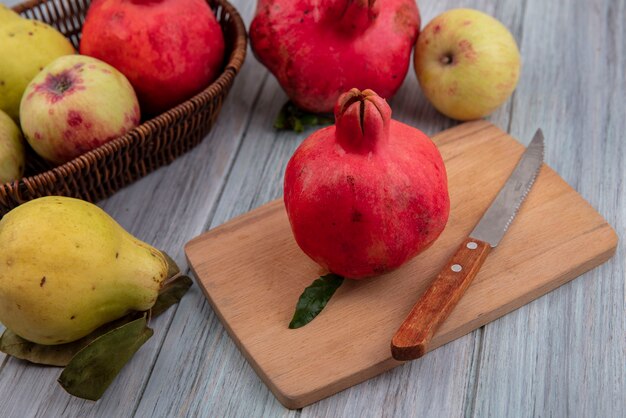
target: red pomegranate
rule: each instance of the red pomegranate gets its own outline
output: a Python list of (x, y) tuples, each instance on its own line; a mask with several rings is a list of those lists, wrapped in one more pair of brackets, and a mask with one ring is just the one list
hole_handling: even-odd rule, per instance
[(331, 112), (339, 96), (352, 87), (373, 89), (386, 98), (393, 96), (403, 82), (407, 72), (412, 50), (420, 28), (420, 16), (415, 0), (259, 0), (256, 15), (250, 26), (250, 37), (252, 49), (257, 57), (274, 75), (291, 100), (299, 107), (310, 112)]
[(83, 28), (80, 46), (80, 53), (98, 58), (110, 64), (124, 74), (135, 88), (143, 114), (154, 115), (160, 113), (195, 95), (210, 84), (220, 74), (224, 59), (224, 41), (221, 29), (211, 9), (204, 0), (94, 0), (88, 11)]
[(284, 182), (284, 201), (296, 242), (306, 254), (329, 271), (348, 278), (357, 279), (385, 273), (398, 267), (432, 244), (444, 229), (449, 215), (449, 200), (446, 171), (440, 153), (432, 141), (419, 130), (391, 119), (391, 110), (386, 101), (370, 90), (353, 89), (339, 97), (335, 109), (336, 125), (318, 130), (306, 139), (295, 152), (287, 165)]

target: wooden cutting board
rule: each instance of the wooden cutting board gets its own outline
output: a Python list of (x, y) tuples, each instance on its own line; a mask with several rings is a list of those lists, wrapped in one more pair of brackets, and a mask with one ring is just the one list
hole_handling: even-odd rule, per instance
[[(451, 215), (445, 231), (432, 247), (398, 270), (377, 278), (360, 281), (345, 281), (320, 315), (308, 325), (296, 330), (287, 328), (301, 291), (324, 272), (301, 251), (293, 239), (282, 201), (274, 201), (235, 219), (196, 238), (186, 245), (186, 254), (200, 285), (228, 332), (261, 378), (287, 408), (300, 408), (401, 364), (390, 357), (390, 341), (395, 331), (427, 285), (475, 225), (513, 169), (524, 149), (521, 144), (496, 127), (484, 121), (462, 124), (433, 137), (446, 162), (451, 198)], [(575, 191), (545, 164), (534, 186), (502, 243), (492, 253), (458, 305), (436, 334), (431, 344), (431, 350), (464, 335), (550, 291), (610, 258), (616, 249), (617, 237), (610, 225)]]

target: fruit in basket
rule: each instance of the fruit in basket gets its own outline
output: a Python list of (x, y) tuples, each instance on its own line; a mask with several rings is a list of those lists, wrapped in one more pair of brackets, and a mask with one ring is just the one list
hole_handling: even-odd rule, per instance
[(73, 55), (61, 57), (51, 63), (33, 79), (26, 89), (21, 104), (21, 124), (24, 135), (31, 146), (40, 156), (53, 163), (61, 164), (112, 140), (124, 134), (140, 123), (140, 112), (137, 98), (132, 87), (124, 75), (109, 65), (92, 57)]
[(160, 251), (133, 237), (97, 206), (77, 199), (56, 196), (33, 200), (14, 209), (0, 220), (0, 321), (9, 329), (23, 338), (39, 344), (52, 345), (74, 341), (90, 333), (97, 328), (130, 312), (150, 309), (156, 301), (159, 289), (168, 272), (168, 261)]
[(397, 268), (433, 243), (444, 229), (449, 213), (449, 200), (446, 171), (440, 154), (433, 142), (419, 130), (391, 119), (391, 110), (386, 101), (372, 91), (352, 89), (338, 99), (335, 109), (336, 125), (318, 130), (307, 138), (295, 152), (287, 165), (284, 182), (284, 202), (295, 239), (302, 250), (320, 265), (338, 275), (355, 279), (381, 274)]
[(517, 85), (521, 66), (519, 51), (515, 40), (506, 27), (494, 18), (484, 13), (469, 9), (456, 9), (445, 12), (434, 19), (424, 28), (417, 41), (414, 58), (415, 71), (424, 94), (441, 113), (458, 120), (472, 120), (488, 115), (506, 101)]
[(274, 75), (291, 100), (299, 107), (310, 112), (331, 112), (338, 97), (350, 88), (372, 89), (385, 98), (393, 96), (402, 83), (407, 73), (411, 52), (419, 31), (420, 17), (415, 0), (325, 0), (259, 0), (256, 15), (250, 27), (251, 46), (256, 56)]
[(0, 5), (0, 54), (1, 58), (0, 63), (0, 110), (4, 111), (17, 122), (19, 117), (19, 108), (22, 95), (27, 85), (43, 67), (58, 57), (75, 53), (73, 46), (63, 35), (48, 25), (38, 21), (25, 19), (8, 9), (4, 5)]
[(12, 10), (3, 4), (0, 4), (0, 25), (10, 21), (15, 20), (21, 19), (20, 15), (16, 13)]
[(225, 46), (222, 31), (212, 11), (205, 0), (95, 0), (89, 8), (82, 32), (80, 52), (100, 59), (110, 64), (127, 76), (136, 91), (143, 111), (148, 115), (156, 115), (176, 105), (198, 93), (216, 79), (223, 67)]
[(5, 183), (10, 181), (17, 180), (22, 177), (25, 165), (24, 148), (22, 141), (22, 136), (21, 132), (13, 120), (4, 112), (0, 110), (0, 183)]

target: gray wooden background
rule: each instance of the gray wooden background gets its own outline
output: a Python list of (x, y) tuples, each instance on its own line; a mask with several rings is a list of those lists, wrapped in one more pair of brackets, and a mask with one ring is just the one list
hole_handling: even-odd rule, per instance
[[(606, 264), (506, 316), (417, 360), (295, 412), (281, 407), (240, 354), (198, 288), (194, 287), (180, 304), (152, 323), (156, 334), (133, 359), (98, 403), (71, 398), (56, 383), (60, 369), (39, 367), (0, 355), (0, 415), (4, 417), (56, 416), (149, 417), (173, 416), (398, 417), (626, 417), (626, 251), (621, 244), (615, 257)], [(622, 0), (506, 0), (441, 0), (419, 2), (424, 24), (447, 8), (470, 7), (488, 12), (509, 27), (519, 44), (523, 59), (522, 75), (516, 93), (489, 120), (527, 144), (537, 127), (543, 128), (547, 143), (546, 161), (610, 221), (622, 239), (626, 234), (626, 56), (626, 2)], [(196, 235), (281, 195), (282, 175), (287, 160), (306, 134), (276, 133), (270, 125), (286, 98), (273, 77), (250, 54), (212, 132), (198, 148), (100, 204), (133, 234), (167, 251), (185, 268), (182, 246)], [(395, 117), (432, 134), (456, 124), (433, 110), (420, 93), (412, 68), (401, 90), (391, 102)], [(255, 0), (233, 0), (248, 24), (254, 15)], [(16, 0), (1, 0), (12, 5)]]

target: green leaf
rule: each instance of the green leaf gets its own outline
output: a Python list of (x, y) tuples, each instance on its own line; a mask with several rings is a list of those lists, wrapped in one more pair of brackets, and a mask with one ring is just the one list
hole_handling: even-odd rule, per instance
[(297, 132), (295, 133), (300, 133), (304, 131), (304, 126), (300, 118), (290, 118), (289, 120), (290, 122), (293, 127), (293, 131)]
[(39, 364), (55, 366), (65, 366), (82, 346), (76, 342), (68, 344), (58, 345), (42, 345), (30, 342), (20, 337), (11, 331), (6, 329), (0, 339), (0, 351), (17, 358)]
[(294, 329), (299, 328), (307, 324), (315, 318), (324, 308), (330, 299), (343, 282), (343, 277), (333, 274), (328, 274), (317, 279), (308, 287), (304, 291), (301, 295), (297, 303), (294, 315), (289, 325), (289, 329)]
[(277, 116), (274, 123), (274, 128), (278, 130), (283, 130), (288, 129), (287, 124), (288, 124), (287, 119), (286, 105), (282, 107)]
[(157, 300), (151, 309), (151, 315), (155, 317), (163, 313), (171, 306), (179, 302), (194, 282), (187, 276), (180, 275), (173, 280), (165, 284), (159, 293)]
[(58, 380), (62, 387), (69, 393), (80, 398), (92, 400), (98, 400), (104, 393), (124, 366), (141, 346), (153, 335), (153, 330), (146, 326), (146, 314), (140, 318), (119, 327), (99, 337), (77, 353), (64, 370)]
[(168, 270), (166, 280), (171, 278), (179, 274), (180, 270), (178, 266), (174, 260), (166, 253), (163, 251), (161, 251), (167, 262), (168, 266)]
[(281, 109), (274, 122), (274, 128), (281, 130), (291, 130), (297, 132), (303, 132), (307, 126), (326, 125), (334, 123), (334, 118), (329, 114), (317, 114), (305, 111), (299, 108), (289, 100)]
[(17, 358), (28, 361), (32, 363), (61, 367), (66, 366), (77, 353), (98, 337), (137, 318), (140, 313), (134, 312), (124, 317), (106, 324), (96, 330), (90, 334), (76, 341), (64, 344), (54, 345), (44, 345), (31, 342), (22, 338), (7, 328), (0, 339), (0, 351)]
[(318, 123), (318, 119), (317, 115), (313, 114), (306, 114), (301, 116), (300, 120), (303, 125), (309, 125), (307, 126), (317, 125)]

